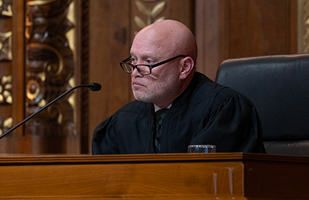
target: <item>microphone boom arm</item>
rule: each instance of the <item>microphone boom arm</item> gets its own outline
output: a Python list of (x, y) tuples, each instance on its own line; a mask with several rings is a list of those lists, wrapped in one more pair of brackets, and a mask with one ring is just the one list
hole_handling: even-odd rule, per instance
[(21, 122), (9, 130), (5, 133), (1, 135), (0, 134), (0, 139), (1, 139), (19, 127), (38, 114), (42, 111), (49, 107), (52, 104), (60, 99), (64, 96), (71, 92), (72, 91), (78, 88), (83, 87), (88, 87), (93, 91), (97, 91), (101, 89), (101, 85), (97, 83), (93, 83), (90, 85), (82, 85), (76, 86), (65, 92), (56, 98), (54, 99), (43, 107), (38, 111), (29, 116)]

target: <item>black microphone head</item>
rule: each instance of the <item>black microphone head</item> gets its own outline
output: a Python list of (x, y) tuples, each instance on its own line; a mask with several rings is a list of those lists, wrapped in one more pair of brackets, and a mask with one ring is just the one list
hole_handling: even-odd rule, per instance
[(101, 90), (101, 85), (98, 83), (93, 83), (88, 87), (93, 91), (97, 91)]

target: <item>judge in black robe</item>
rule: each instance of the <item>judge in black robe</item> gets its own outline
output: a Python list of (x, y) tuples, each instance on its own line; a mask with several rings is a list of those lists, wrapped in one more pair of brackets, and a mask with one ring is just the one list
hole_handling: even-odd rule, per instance
[[(188, 145), (208, 144), (216, 146), (217, 152), (265, 152), (262, 140), (262, 130), (258, 115), (253, 105), (246, 97), (231, 89), (219, 85), (200, 73), (196, 72), (197, 45), (193, 33), (183, 24), (174, 20), (164, 20), (152, 24), (141, 30), (134, 38), (130, 51), (131, 56), (120, 63), (123, 70), (131, 75), (131, 81), (133, 93), (136, 100), (127, 104), (98, 126), (94, 132), (93, 141), (93, 154), (122, 154), (161, 153), (180, 153), (187, 152)], [(155, 112), (157, 108), (166, 109), (163, 120), (155, 119)]]
[[(243, 95), (229, 88), (220, 85), (212, 81), (202, 74), (196, 72), (190, 84), (187, 88), (180, 96), (176, 98), (171, 107), (167, 110), (162, 125), (162, 132), (160, 153), (182, 153), (187, 152), (188, 145), (193, 144), (209, 144), (216, 145), (217, 152), (244, 152), (263, 153), (265, 152), (262, 139), (262, 130), (259, 118), (255, 108), (251, 102)], [(113, 115), (99, 125), (94, 132), (92, 148), (93, 154), (131, 154), (154, 153), (154, 105), (151, 103), (147, 103), (135, 100), (129, 103), (120, 109)]]

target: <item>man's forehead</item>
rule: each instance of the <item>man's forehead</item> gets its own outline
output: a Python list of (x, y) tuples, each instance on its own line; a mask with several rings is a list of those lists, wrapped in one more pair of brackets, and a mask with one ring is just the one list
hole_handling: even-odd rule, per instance
[(145, 42), (147, 41), (143, 42), (133, 43), (131, 47), (130, 54), (136, 56), (157, 57), (161, 55), (162, 54), (166, 54), (167, 48), (162, 45), (162, 43), (150, 42)]

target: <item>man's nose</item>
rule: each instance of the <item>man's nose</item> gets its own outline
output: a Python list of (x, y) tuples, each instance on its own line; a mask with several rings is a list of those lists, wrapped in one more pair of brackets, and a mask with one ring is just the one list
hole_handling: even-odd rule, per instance
[(135, 67), (132, 72), (131, 75), (134, 76), (140, 76), (141, 75), (138, 71), (137, 67)]

